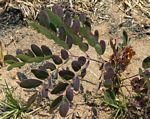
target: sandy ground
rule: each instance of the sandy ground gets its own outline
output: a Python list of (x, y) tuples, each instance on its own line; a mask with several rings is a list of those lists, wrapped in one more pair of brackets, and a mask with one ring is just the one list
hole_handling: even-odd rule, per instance
[[(129, 35), (131, 38), (133, 49), (135, 50), (136, 54), (124, 74), (124, 77), (128, 77), (138, 73), (138, 68), (141, 67), (142, 60), (146, 57), (150, 55), (150, 39), (148, 35), (142, 35), (144, 36), (138, 35), (142, 32), (137, 32), (133, 31), (132, 33), (132, 27), (135, 28), (133, 24), (139, 24), (142, 26), (138, 28), (142, 28), (143, 23), (145, 23), (150, 24), (147, 22), (149, 22), (147, 18), (143, 19), (142, 20), (139, 14), (139, 16), (133, 12), (132, 16), (134, 20), (134, 23), (132, 23), (132, 26), (126, 27), (119, 27), (120, 24), (126, 22), (124, 18), (124, 16), (126, 16), (123, 11), (121, 11), (114, 3), (114, 6), (110, 8), (107, 12), (110, 16), (111, 15), (109, 20), (102, 20), (98, 23), (94, 22), (93, 28), (98, 30), (100, 34), (100, 40), (105, 40), (107, 43), (107, 47), (106, 52), (104, 56), (107, 60), (111, 54), (110, 46), (108, 42), (111, 37), (116, 38), (120, 37), (122, 30), (125, 29), (128, 31)], [(0, 30), (0, 41), (2, 41), (3, 45), (3, 50), (4, 54), (15, 54), (15, 50), (19, 48), (20, 49), (22, 49), (29, 48), (32, 43), (34, 43), (38, 45), (46, 45), (50, 47), (54, 52), (59, 52), (60, 47), (56, 46), (53, 41), (48, 39), (44, 36), (31, 29), (30, 27), (26, 27), (18, 25), (20, 26), (10, 27), (4, 31), (5, 30)], [(7, 79), (6, 80), (11, 87), (17, 87), (17, 89), (15, 95), (25, 99), (26, 101), (26, 95), (19, 87), (16, 82), (16, 71), (21, 70), (19, 69), (14, 69), (9, 72), (6, 69), (6, 65), (0, 69), (0, 79), (2, 79), (0, 82), (0, 87), (3, 87), (4, 83), (3, 79)], [(98, 79), (100, 74), (99, 67), (96, 62), (91, 62), (89, 67), (88, 70), (88, 74), (84, 79), (93, 83), (94, 83), (94, 85), (90, 83), (83, 81), (83, 85), (85, 90), (89, 91), (94, 92), (97, 85), (99, 81)], [(90, 117), (86, 117), (86, 116), (90, 115), (88, 106), (81, 105), (76, 109), (80, 117), (81, 115), (81, 119), (90, 119)], [(33, 116), (33, 118), (31, 119), (49, 119), (49, 114), (46, 112), (41, 111), (40, 114)], [(93, 58), (97, 59), (97, 56), (93, 48), (90, 48), (88, 52), (89, 56)], [(81, 95), (77, 95), (76, 97), (75, 95), (74, 103), (83, 103), (83, 98)], [(108, 118), (108, 114), (102, 111), (101, 111), (99, 115), (99, 118), (103, 119), (107, 119)], [(78, 47), (72, 47), (74, 48), (70, 51), (78, 55), (82, 55), (83, 53), (78, 50)], [(1, 93), (0, 99), (3, 99), (3, 94)], [(54, 118), (59, 119), (61, 119), (58, 115)], [(26, 67), (23, 69), (22, 70), (26, 69)], [(70, 119), (71, 117), (67, 118)], [(45, 113), (45, 118), (44, 116)]]

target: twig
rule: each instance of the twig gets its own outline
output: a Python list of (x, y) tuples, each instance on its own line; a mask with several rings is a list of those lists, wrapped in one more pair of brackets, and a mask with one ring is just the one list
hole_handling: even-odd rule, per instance
[(84, 81), (93, 85), (97, 85), (97, 84), (84, 79), (81, 80)]
[(38, 107), (40, 108), (37, 108), (34, 110), (26, 114), (29, 115), (30, 115), (41, 109), (42, 109), (42, 107)]
[(120, 80), (124, 81), (128, 79), (133, 78), (139, 75), (140, 74), (135, 74), (135, 75), (128, 77), (122, 79)]

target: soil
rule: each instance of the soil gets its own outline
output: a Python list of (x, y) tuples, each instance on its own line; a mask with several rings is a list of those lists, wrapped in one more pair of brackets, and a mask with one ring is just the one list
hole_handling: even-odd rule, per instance
[[(138, 11), (136, 7), (132, 8), (127, 14), (124, 10), (121, 10), (122, 6), (122, 2), (111, 2), (111, 0), (103, 0), (96, 3), (93, 9), (96, 8), (95, 14), (91, 14), (94, 12), (91, 10), (87, 10), (85, 7), (84, 9), (87, 13), (92, 19), (93, 23), (93, 32), (96, 28), (99, 32), (100, 40), (105, 40), (107, 43), (107, 47), (105, 55), (103, 57), (106, 59), (108, 59), (112, 52), (110, 48), (109, 41), (110, 38), (119, 39), (123, 30), (126, 30), (129, 35), (131, 39), (131, 44), (136, 53), (127, 69), (124, 73), (124, 77), (129, 77), (133, 75), (138, 73), (138, 70), (142, 62), (145, 57), (150, 56), (150, 36), (149, 38), (150, 30), (150, 21), (148, 16), (143, 15), (141, 11)], [(8, 24), (4, 23), (4, 27), (0, 22), (0, 40), (2, 42), (3, 54), (11, 54), (15, 55), (16, 49), (24, 49), (29, 48), (32, 43), (39, 45), (46, 45), (50, 47), (53, 52), (59, 52), (61, 48), (54, 44), (53, 40), (48, 39), (44, 36), (42, 34), (38, 33), (29, 27), (24, 25), (22, 21), (17, 21), (17, 24), (13, 23)], [(20, 70), (29, 74), (29, 69), (27, 65), (22, 69), (14, 69), (8, 72), (7, 70), (7, 66), (6, 64), (0, 68), (0, 91), (1, 89), (0, 95), (0, 99), (4, 99), (3, 90), (5, 86), (4, 78), (11, 88), (15, 89), (14, 96), (18, 97), (21, 99), (27, 100), (28, 93), (24, 93), (22, 89), (21, 90), (16, 82), (17, 80), (16, 72)], [(87, 92), (95, 92), (99, 82), (98, 78), (100, 73), (98, 64), (94, 62), (91, 62), (87, 72), (89, 72), (84, 79), (83, 83), (84, 91)], [(76, 111), (81, 119), (90, 119), (91, 114), (89, 106), (81, 105), (85, 102), (81, 95), (76, 95), (73, 102), (79, 105)], [(38, 119), (49, 119), (53, 117), (46, 111), (41, 110), (36, 115), (31, 115), (27, 118)], [(70, 51), (76, 55), (81, 55), (83, 54), (78, 47), (74, 46)], [(99, 118), (104, 119), (108, 119), (109, 112), (101, 111), (99, 113)], [(93, 48), (90, 48), (88, 52), (89, 56), (96, 59), (98, 58)], [(56, 115), (54, 119), (61, 119), (60, 115)], [(76, 7), (77, 11), (82, 11), (78, 7)], [(55, 99), (52, 95), (50, 98)], [(70, 115), (67, 119), (71, 119)], [(82, 3), (86, 4), (85, 0)], [(69, 115), (72, 111), (74, 110), (70, 110)], [(2, 17), (0, 16), (0, 21)], [(130, 81), (128, 79), (127, 83)], [(72, 3), (75, 4), (77, 3)]]

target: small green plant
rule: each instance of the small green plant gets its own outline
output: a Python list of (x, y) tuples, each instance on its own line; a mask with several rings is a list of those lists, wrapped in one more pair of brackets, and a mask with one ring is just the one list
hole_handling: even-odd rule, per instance
[[(78, 16), (72, 16), (69, 11), (65, 11), (58, 5), (54, 5), (51, 10), (47, 9), (40, 12), (37, 21), (31, 22), (29, 23), (34, 29), (48, 37), (49, 39), (53, 39), (56, 44), (63, 47), (60, 51), (60, 53), (56, 53), (52, 52), (50, 48), (45, 45), (43, 45), (40, 47), (35, 44), (31, 44), (31, 49), (24, 49), (26, 50), (18, 49), (16, 52), (16, 56), (10, 55), (5, 55), (4, 59), (5, 63), (9, 64), (8, 70), (18, 67), (20, 68), (28, 63), (37, 63), (39, 68), (31, 69), (31, 71), (36, 78), (28, 78), (24, 73), (18, 72), (17, 75), (20, 80), (18, 83), (22, 88), (31, 89), (35, 88), (36, 92), (28, 99), (27, 103), (27, 107), (30, 107), (36, 100), (39, 105), (44, 98), (50, 99), (50, 112), (54, 112), (57, 108), (62, 117), (66, 117), (70, 108), (74, 107), (73, 100), (74, 96), (79, 93), (83, 94), (82, 93), (82, 80), (87, 73), (87, 69), (91, 61), (97, 62), (100, 66), (100, 81), (98, 90), (103, 86), (104, 90), (100, 97), (102, 104), (110, 108), (113, 112), (111, 116), (117, 118), (123, 118), (132, 117), (132, 111), (130, 111), (134, 106), (129, 100), (135, 98), (131, 97), (128, 97), (123, 93), (122, 88), (124, 83), (124, 79), (122, 77), (122, 73), (130, 63), (131, 60), (135, 53), (130, 44), (130, 40), (126, 32), (123, 31), (122, 41), (121, 39), (119, 43), (117, 40), (110, 40), (110, 44), (113, 52), (108, 60), (101, 56), (105, 53), (106, 45), (104, 40), (99, 40), (99, 34), (97, 30), (92, 34), (91, 25), (83, 12)], [(139, 75), (144, 80), (143, 89), (144, 87), (146, 92), (145, 95), (141, 94), (137, 95), (143, 97), (147, 105), (149, 105), (149, 101), (145, 99), (145, 96), (150, 98), (149, 79), (150, 57), (148, 57), (143, 60), (143, 70), (141, 70)], [(81, 56), (76, 56), (68, 50), (74, 45), (76, 45), (86, 54)], [(101, 58), (97, 59), (94, 59), (86, 53), (90, 47), (88, 46), (95, 48), (95, 53)], [(57, 95), (57, 98), (52, 101), (52, 103), (48, 94), (50, 90), (51, 95)], [(88, 105), (91, 106), (91, 112), (96, 112), (92, 110), (99, 104), (92, 104), (94, 103)], [(137, 84), (132, 81), (131, 86), (136, 87)], [(146, 110), (144, 114), (148, 114), (149, 110)], [(71, 65), (67, 62), (71, 60)], [(41, 86), (41, 90), (37, 89)], [(147, 71), (147, 74), (143, 73)], [(65, 65), (68, 63), (68, 66)], [(94, 115), (97, 116), (97, 114)]]
[(24, 106), (22, 102), (14, 98), (15, 97), (11, 94), (13, 93), (9, 87), (6, 81), (5, 80), (6, 88), (5, 90), (4, 88), (4, 94), (5, 98), (4, 100), (0, 102), (0, 112), (1, 110), (0, 119), (3, 119), (9, 118), (18, 119), (16, 118), (21, 117), (28, 111), (28, 107), (27, 109), (25, 105)]

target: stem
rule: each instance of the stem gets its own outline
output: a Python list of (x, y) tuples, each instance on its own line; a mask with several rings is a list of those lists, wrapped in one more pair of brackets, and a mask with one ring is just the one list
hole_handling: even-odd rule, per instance
[[(88, 57), (88, 59), (86, 56), (86, 59), (96, 62), (101, 63), (105, 63), (98, 60)], [(74, 57), (78, 57), (77, 58), (81, 56), (77, 56), (72, 54), (68, 56)]]

